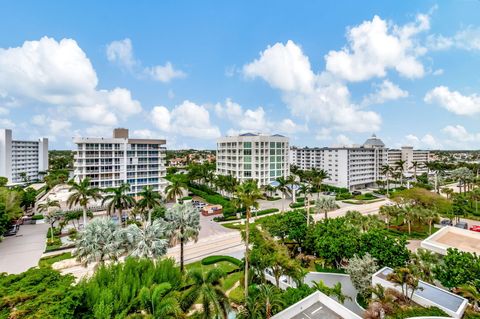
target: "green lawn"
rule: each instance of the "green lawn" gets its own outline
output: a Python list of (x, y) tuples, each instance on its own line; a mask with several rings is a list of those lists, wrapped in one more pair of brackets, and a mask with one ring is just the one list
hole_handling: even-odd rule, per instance
[(243, 272), (239, 271), (229, 275), (224, 279), (223, 286), (224, 291), (226, 291), (232, 288), (235, 284), (237, 282), (243, 278)]
[(185, 265), (186, 269), (188, 270), (199, 269), (205, 272), (209, 271), (211, 269), (215, 268), (219, 268), (228, 273), (228, 272), (239, 269), (237, 266), (231, 263), (226, 261), (222, 261), (214, 264), (208, 265), (202, 265), (201, 261), (198, 261), (193, 263)]
[(231, 301), (238, 304), (243, 303), (244, 299), (244, 290), (242, 286), (238, 286), (237, 288), (233, 289), (230, 293), (229, 297)]
[(66, 252), (61, 254), (49, 257), (45, 257), (40, 259), (38, 264), (40, 268), (50, 268), (53, 263), (67, 259), (73, 258), (70, 252)]

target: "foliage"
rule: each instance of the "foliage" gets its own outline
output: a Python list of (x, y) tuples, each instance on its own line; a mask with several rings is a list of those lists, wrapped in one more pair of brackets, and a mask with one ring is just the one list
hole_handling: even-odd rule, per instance
[[(458, 287), (468, 283), (475, 278), (480, 278), (480, 258), (475, 254), (460, 251), (456, 249), (449, 248), (447, 251), (447, 255), (443, 257), (443, 262), (433, 269), (436, 278), (440, 281), (443, 286), (450, 288)], [(480, 282), (477, 281), (477, 289), (480, 289)]]
[(74, 152), (69, 150), (51, 150), (48, 152), (49, 160), (49, 170), (62, 170), (73, 169)]
[(0, 274), (0, 318), (16, 318), (20, 319), (29, 318), (77, 318), (74, 313), (76, 308), (80, 302), (79, 294), (79, 290), (71, 288), (75, 278), (71, 275), (63, 276), (57, 271), (46, 268), (35, 269), (33, 268), (17, 275), (12, 275)]
[(19, 192), (15, 190), (11, 190), (5, 187), (0, 187), (0, 236), (5, 232), (13, 221), (20, 217), (22, 213), (21, 202), (21, 196)]
[(43, 220), (44, 218), (44, 216), (40, 214), (36, 214), (38, 215), (34, 215), (30, 218), (33, 220)]
[(342, 291), (342, 285), (339, 281), (331, 287), (327, 286), (321, 279), (320, 281), (316, 282), (313, 283), (313, 287), (314, 287), (321, 292), (328, 296), (330, 296), (334, 297), (342, 304), (344, 303), (346, 299), (351, 299), (351, 297), (344, 295)]
[(292, 241), (302, 244), (306, 237), (307, 233), (307, 229), (306, 216), (304, 210), (296, 210), (292, 211), (289, 211), (282, 214), (269, 216), (263, 218), (258, 220), (258, 223), (263, 227), (273, 236), (283, 239), (287, 238)]
[(0, 177), (0, 187), (4, 187), (6, 186), (8, 182), (8, 178), (1, 176)]
[(444, 214), (450, 211), (452, 207), (451, 202), (444, 197), (440, 195), (422, 188), (410, 188), (412, 189), (407, 189), (393, 193), (391, 199), (399, 203), (408, 203), (412, 205), (412, 206), (421, 207), (429, 209), (436, 209), (439, 213)]
[(146, 224), (142, 229), (135, 224), (131, 224), (120, 233), (125, 239), (127, 245), (130, 252), (130, 256), (140, 258), (157, 258), (166, 254), (168, 245), (168, 240), (166, 239), (167, 233), (167, 224), (161, 220), (157, 219), (151, 224)]
[(68, 179), (69, 175), (69, 171), (66, 169), (55, 169), (53, 170), (49, 170), (48, 175), (44, 177), (44, 182), (46, 183), (48, 191), (50, 189), (51, 189), (57, 185), (65, 183)]
[[(178, 301), (182, 295), (178, 291), (183, 285), (182, 276), (173, 259), (167, 259), (156, 261), (148, 259), (139, 259), (127, 258), (124, 263), (116, 263), (100, 267), (90, 279), (85, 279), (79, 283), (78, 287), (82, 294), (82, 307), (78, 310), (86, 318), (113, 318), (125, 317), (130, 314), (138, 314), (141, 310), (152, 311), (146, 300), (149, 299), (155, 302), (169, 303), (171, 311), (164, 313), (162, 318), (178, 318), (171, 313), (177, 313), (179, 302), (172, 302), (171, 296)], [(157, 295), (158, 299), (148, 298), (146, 288), (150, 294)], [(155, 289), (161, 285), (164, 288), (161, 293)], [(163, 284), (168, 283), (168, 288)]]
[(195, 187), (189, 187), (189, 191), (195, 195), (200, 197), (204, 199), (206, 201), (211, 204), (217, 204), (222, 206), (224, 216), (228, 216), (232, 215), (235, 211), (234, 207), (231, 202), (220, 195), (218, 194), (209, 194), (197, 188), (197, 186)]
[(226, 261), (231, 263), (239, 267), (242, 267), (243, 263), (242, 261), (236, 258), (229, 256), (213, 255), (215, 256), (208, 256), (201, 260), (202, 265), (209, 265), (217, 263), (222, 261)]
[(267, 319), (276, 313), (282, 310), (284, 306), (284, 302), (281, 290), (269, 284), (263, 284), (261, 285), (253, 285), (249, 287), (249, 296), (244, 307), (240, 309), (237, 318), (242, 319)]
[(387, 319), (401, 319), (419, 317), (449, 317), (446, 313), (440, 309), (435, 307), (428, 307), (426, 308), (418, 306), (416, 307), (411, 307), (407, 309), (402, 308), (393, 314), (386, 316)]
[(368, 292), (368, 289), (371, 285), (372, 275), (378, 270), (378, 266), (375, 259), (367, 252), (362, 258), (357, 255), (349, 259), (348, 263), (344, 268), (347, 274), (349, 274), (353, 285), (362, 296), (367, 296)]
[(389, 235), (387, 231), (378, 229), (366, 232), (360, 235), (360, 240), (359, 253), (362, 255), (368, 253), (375, 259), (380, 267), (388, 266), (393, 268), (404, 265), (409, 259), (409, 251), (406, 245), (407, 243), (405, 237), (396, 238), (393, 236)]
[(284, 306), (285, 308), (296, 303), (301, 300), (313, 293), (316, 289), (305, 284), (301, 284), (303, 285), (300, 285), (296, 288), (287, 288), (282, 294), (282, 298), (284, 302)]

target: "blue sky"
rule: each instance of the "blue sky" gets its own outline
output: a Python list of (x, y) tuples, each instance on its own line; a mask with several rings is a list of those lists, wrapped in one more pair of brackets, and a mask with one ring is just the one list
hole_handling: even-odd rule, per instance
[(30, 1), (0, 2), (0, 127), (12, 127), (16, 138), (50, 137), (52, 150), (72, 148), (71, 139), (75, 135), (88, 136), (109, 135), (113, 127), (127, 127), (136, 137), (165, 137), (170, 148), (214, 148), (216, 136), (247, 131), (281, 133), (290, 137), (293, 145), (323, 146), (361, 143), (374, 132), (392, 147), (409, 144), (419, 148), (438, 149), (480, 148), (480, 130), (477, 123), (480, 117), (480, 23), (478, 19), (480, 1), (438, 1), (337, 1), (330, 3), (315, 1), (161, 1), (122, 1), (110, 2), (84, 1), (74, 4), (63, 1)]

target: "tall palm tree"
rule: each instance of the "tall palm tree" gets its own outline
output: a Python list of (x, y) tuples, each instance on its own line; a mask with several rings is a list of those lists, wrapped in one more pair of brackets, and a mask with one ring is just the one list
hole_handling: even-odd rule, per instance
[(101, 190), (98, 188), (90, 186), (90, 180), (88, 177), (83, 179), (77, 183), (73, 179), (69, 181), (70, 188), (68, 192), (72, 192), (67, 201), (68, 205), (70, 209), (73, 205), (78, 205), (82, 207), (83, 211), (83, 224), (85, 228), (87, 224), (87, 207), (90, 200), (98, 200), (102, 199)]
[(182, 196), (183, 195), (183, 191), (187, 188), (186, 185), (177, 179), (175, 179), (171, 181), (171, 183), (166, 187), (165, 191), (166, 195), (166, 200), (169, 201), (173, 200), (176, 202), (178, 198)]
[(182, 309), (186, 311), (191, 308), (194, 303), (198, 300), (201, 302), (203, 310), (199, 318), (208, 319), (212, 318), (223, 319), (227, 319), (228, 316), (229, 304), (228, 298), (222, 288), (222, 280), (227, 275), (224, 271), (218, 268), (215, 268), (205, 272), (199, 269), (195, 269), (188, 272), (187, 277), (188, 282), (192, 282), (191, 287), (187, 290), (182, 298), (181, 303)]
[(153, 316), (153, 318), (160, 318), (171, 319), (182, 318), (183, 312), (180, 306), (179, 299), (179, 293), (173, 288), (171, 284), (167, 282), (165, 282), (158, 284), (154, 284), (151, 288), (143, 286), (139, 292), (138, 297), (142, 306), (145, 311)]
[(129, 245), (130, 256), (141, 258), (147, 258), (156, 259), (166, 254), (169, 241), (166, 239), (167, 231), (167, 225), (163, 220), (157, 219), (151, 225), (150, 223), (143, 228), (139, 228), (137, 224), (131, 224), (128, 228), (124, 229), (123, 234), (122, 234), (126, 240), (128, 247)]
[(324, 180), (329, 178), (329, 175), (326, 170), (313, 168), (306, 174), (308, 174), (308, 178), (311, 185), (316, 189), (317, 193), (317, 199), (319, 199), (319, 195), (321, 191), (321, 186)]
[(301, 184), (299, 190), (299, 194), (303, 194), (305, 198), (304, 200), (306, 216), (307, 220), (307, 226), (309, 225), (309, 221), (310, 201), (309, 196), (312, 192), (312, 187), (309, 185), (305, 183), (303, 184)]
[(249, 260), (249, 224), (251, 216), (251, 207), (258, 208), (258, 200), (263, 197), (260, 189), (259, 189), (256, 180), (248, 180), (237, 186), (236, 192), (236, 196), (246, 210), (245, 237), (245, 267), (244, 271), (245, 289), (245, 300), (249, 299), (248, 298), (248, 282)]
[(381, 174), (385, 176), (386, 181), (387, 193), (387, 197), (389, 193), (389, 182), (391, 175), (393, 171), (392, 167), (390, 165), (386, 164), (381, 167)]
[(92, 220), (92, 222), (87, 225), (83, 231), (79, 233), (79, 238), (75, 241), (76, 246), (73, 254), (77, 259), (79, 261), (86, 266), (90, 263), (95, 262), (102, 264), (107, 260), (117, 260), (125, 251), (122, 239), (117, 226), (110, 218), (97, 218)]
[(471, 200), (475, 202), (475, 210), (476, 216), (478, 213), (478, 202), (480, 199), (480, 188), (477, 187), (470, 192), (469, 196)]
[(324, 196), (315, 201), (315, 207), (316, 211), (325, 213), (324, 214), (324, 218), (327, 219), (328, 217), (328, 212), (338, 208), (338, 206), (336, 203), (335, 199), (332, 197), (326, 196)]
[(414, 171), (414, 178), (416, 182), (417, 180), (417, 169), (420, 168), (421, 164), (420, 162), (416, 161), (412, 161), (411, 166), (410, 165), (409, 169), (413, 169)]
[(151, 220), (151, 212), (154, 207), (161, 205), (162, 201), (162, 197), (160, 193), (154, 190), (152, 186), (144, 186), (141, 192), (137, 193), (141, 198), (137, 203), (139, 207), (143, 210), (147, 210), (148, 212), (148, 224), (150, 225), (152, 221)]
[(180, 242), (180, 268), (183, 273), (184, 271), (184, 245), (190, 240), (197, 241), (200, 229), (200, 216), (198, 211), (189, 203), (187, 204), (175, 204), (172, 208), (168, 209), (165, 215), (165, 219), (169, 227), (168, 228), (167, 232), (170, 239), (170, 244), (173, 246)]
[(417, 209), (414, 207), (408, 205), (401, 210), (401, 214), (403, 218), (406, 222), (408, 226), (408, 230), (409, 236), (411, 233), (411, 226), (414, 221), (420, 216), (419, 213), (418, 209)]
[(288, 186), (289, 184), (289, 180), (282, 176), (277, 178), (276, 179), (275, 181), (279, 184), (275, 187), (278, 192), (279, 190), (282, 195), (282, 212), (284, 212), (284, 204), (286, 197), (290, 192), (290, 190)]
[(44, 213), (50, 226), (51, 239), (53, 242), (54, 238), (54, 232), (53, 227), (56, 221), (60, 219), (61, 215), (57, 214), (57, 210), (55, 210), (51, 211), (52, 208), (56, 208), (60, 209), (60, 204), (58, 200), (52, 200), (49, 198), (47, 198), (47, 201), (43, 203), (38, 205), (37, 210), (41, 213), (46, 212), (46, 216)]
[(420, 209), (419, 212), (421, 219), (425, 220), (428, 223), (429, 227), (429, 233), (431, 236), (432, 232), (432, 226), (435, 220), (439, 220), (437, 219), (441, 216), (440, 215), (436, 210), (432, 209)]
[(456, 292), (460, 294), (471, 302), (473, 307), (473, 311), (480, 312), (480, 291), (472, 284), (466, 284), (459, 286), (456, 290)]
[(403, 179), (405, 168), (406, 161), (404, 160), (398, 160), (394, 163), (395, 165), (395, 169), (398, 171), (400, 180), (400, 185), (403, 186)]
[(394, 206), (388, 206), (384, 205), (380, 207), (379, 211), (379, 215), (385, 219), (386, 225), (388, 229), (390, 225), (390, 221), (394, 218), (398, 217), (399, 213), (399, 211), (398, 207)]
[(107, 204), (106, 209), (109, 216), (113, 213), (114, 215), (118, 210), (118, 217), (121, 222), (123, 215), (122, 217), (123, 210), (127, 209), (135, 205), (135, 201), (133, 197), (127, 194), (130, 189), (130, 185), (127, 183), (123, 183), (118, 187), (114, 187), (108, 188), (104, 191), (107, 195), (103, 198), (102, 205)]

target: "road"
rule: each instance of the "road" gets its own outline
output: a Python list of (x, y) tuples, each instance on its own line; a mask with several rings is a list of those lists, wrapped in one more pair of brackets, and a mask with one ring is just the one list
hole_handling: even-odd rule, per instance
[(17, 274), (25, 271), (32, 267), (37, 266), (40, 258), (45, 249), (46, 241), (46, 235), (48, 228), (48, 224), (36, 224), (34, 225), (22, 225), (16, 236), (6, 237), (4, 239), (0, 244), (0, 273), (5, 272), (11, 274)]

